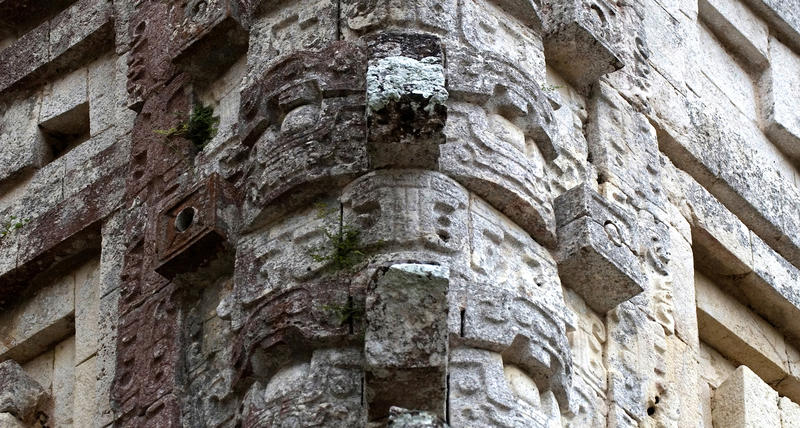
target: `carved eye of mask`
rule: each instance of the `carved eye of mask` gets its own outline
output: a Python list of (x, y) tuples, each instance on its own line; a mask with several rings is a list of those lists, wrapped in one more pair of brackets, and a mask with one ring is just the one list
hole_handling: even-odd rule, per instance
[(318, 121), (320, 113), (320, 109), (318, 105), (307, 104), (295, 108), (287, 113), (281, 125), (281, 133), (292, 133), (302, 131), (314, 127)]
[(623, 244), (622, 238), (619, 230), (615, 224), (611, 221), (607, 221), (604, 226), (607, 236), (612, 243), (617, 247), (621, 247)]

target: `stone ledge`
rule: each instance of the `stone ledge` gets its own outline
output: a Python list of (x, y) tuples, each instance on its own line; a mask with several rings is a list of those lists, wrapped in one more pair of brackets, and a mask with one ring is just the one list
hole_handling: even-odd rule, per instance
[(81, 64), (93, 55), (111, 49), (113, 42), (113, 20), (111, 3), (100, 0), (81, 0), (29, 32), (0, 53), (0, 94), (17, 85), (35, 84), (48, 76), (66, 71), (77, 64)]

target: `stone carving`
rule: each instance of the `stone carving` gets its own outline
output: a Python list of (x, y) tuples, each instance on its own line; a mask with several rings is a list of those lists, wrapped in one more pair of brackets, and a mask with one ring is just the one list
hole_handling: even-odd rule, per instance
[(603, 75), (617, 70), (623, 67), (623, 63), (619, 60), (618, 45), (620, 38), (617, 23), (619, 10), (614, 2), (603, 0), (570, 0), (566, 1), (544, 0), (542, 6), (542, 10), (545, 17), (545, 31), (544, 42), (546, 55), (552, 58), (553, 67), (560, 71), (570, 81), (579, 88), (587, 87)]
[(272, 373), (285, 363), (284, 359), (292, 355), (293, 350), (301, 351), (308, 346), (320, 346), (349, 341), (347, 336), (363, 331), (362, 327), (354, 325), (358, 320), (353, 319), (343, 320), (337, 318), (333, 308), (345, 307), (349, 302), (347, 285), (332, 281), (312, 287), (295, 287), (287, 291), (279, 290), (265, 297), (259, 305), (255, 307), (238, 332), (233, 348), (233, 367), (236, 372), (236, 383), (244, 376), (264, 376)]
[(362, 356), (358, 350), (350, 348), (331, 348), (314, 351), (309, 362), (299, 361), (289, 365), (281, 370), (264, 383), (256, 382), (249, 389), (244, 402), (241, 420), (242, 426), (255, 427), (280, 426), (290, 427), (299, 426), (323, 426), (340, 427), (357, 426), (364, 416), (363, 398), (361, 393), (362, 373)]
[[(439, 168), (491, 203), (516, 222), (543, 244), (550, 246), (555, 242), (554, 215), (547, 184), (544, 180), (543, 160), (536, 149), (529, 146), (523, 132), (501, 116), (490, 119), (484, 110), (468, 104), (451, 104), (448, 127), (445, 131), (450, 136), (447, 144), (442, 147), (442, 156)], [(490, 121), (498, 122), (505, 132), (500, 134), (491, 128)], [(509, 137), (515, 144), (509, 144), (502, 137)]]
[(159, 217), (157, 228), (158, 265), (155, 270), (167, 278), (172, 278), (178, 273), (194, 270), (208, 263), (228, 246), (228, 238), (232, 241), (238, 219), (237, 193), (222, 179), (214, 173), (202, 185), (187, 196), (174, 200), (165, 202)]
[[(604, 313), (644, 290), (646, 277), (637, 259), (638, 249), (633, 237), (639, 237), (636, 222), (621, 209), (608, 202), (585, 184), (576, 187), (561, 195), (556, 201), (556, 215), (559, 226), (559, 248), (557, 257), (559, 264), (559, 272), (564, 284), (579, 293), (590, 307), (600, 313)], [(599, 275), (605, 278), (601, 292), (596, 291), (599, 285), (590, 279)]]
[[(364, 103), (366, 59), (363, 49), (356, 45), (340, 42), (318, 52), (301, 52), (295, 53), (278, 62), (243, 92), (240, 111), (240, 135), (246, 144), (255, 144), (250, 155), (253, 168), (248, 174), (243, 212), (245, 229), (250, 229), (271, 220), (288, 209), (308, 202), (310, 198), (365, 171), (367, 166)], [(277, 199), (283, 211), (274, 212)]]
[(559, 406), (551, 392), (547, 391), (541, 393), (533, 382), (517, 369), (504, 369), (504, 361), (500, 354), (479, 349), (463, 348), (451, 349), (449, 386), (450, 392), (448, 400), (451, 426), (541, 427), (551, 427), (560, 426)]
[[(245, 0), (0, 0), (0, 345), (0, 395), (0, 425), (144, 426), (259, 427), (348, 426), (670, 427), (726, 425), (769, 407), (773, 425), (796, 420), (798, 337), (800, 234), (797, 145), (800, 128), (792, 102), (799, 90), (800, 24), (786, 3), (773, 0), (309, 0), (285, 1)], [(746, 361), (739, 361), (718, 332), (737, 325), (768, 325), (771, 347), (748, 340)], [(215, 136), (205, 145), (169, 132), (200, 106), (219, 119)], [(76, 270), (85, 260), (99, 260), (97, 287)], [(724, 402), (762, 377), (743, 407)], [(751, 365), (724, 385), (721, 381), (739, 362)], [(716, 282), (718, 299), (705, 299), (706, 282)]]
[(463, 274), (467, 265), (466, 249), (469, 241), (466, 227), (468, 220), (467, 208), (469, 204), (468, 192), (457, 183), (442, 174), (415, 170), (383, 170), (368, 174), (351, 183), (343, 192), (344, 222), (362, 230), (362, 245), (367, 248), (380, 244), (380, 254), (399, 260), (409, 258), (424, 262), (424, 257), (433, 260), (447, 259), (452, 275)]
[(604, 426), (607, 415), (606, 397), (607, 383), (607, 372), (604, 361), (604, 352), (607, 335), (604, 321), (588, 308), (583, 300), (572, 291), (566, 290), (565, 295), (569, 307), (576, 314), (576, 328), (568, 334), (573, 357), (573, 363), (574, 371), (571, 410), (566, 417), (568, 421), (566, 425), (571, 427), (594, 426)]
[(502, 216), (484, 204), (474, 201), (470, 221), (473, 226), (471, 265), (475, 273), (470, 284), (457, 291), (455, 300), (460, 306), (461, 318), (458, 324), (451, 322), (451, 334), (457, 333), (461, 340), (470, 345), (502, 353), (504, 358), (521, 367), (542, 387), (552, 391), (561, 404), (566, 406), (571, 385), (572, 365), (566, 331), (575, 327), (565, 306), (560, 286), (553, 274), (556, 268), (548, 253), (523, 232), (503, 222)]

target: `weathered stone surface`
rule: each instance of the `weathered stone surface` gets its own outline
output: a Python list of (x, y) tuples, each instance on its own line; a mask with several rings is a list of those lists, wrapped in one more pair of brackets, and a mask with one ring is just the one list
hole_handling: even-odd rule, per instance
[(446, 267), (417, 264), (398, 264), (390, 266), (377, 281), (374, 290), (367, 291), (365, 316), (367, 325), (365, 335), (365, 360), (368, 373), (366, 383), (370, 420), (383, 419), (392, 405), (429, 411), (443, 418), (446, 409), (447, 324), (449, 272)]
[(391, 407), (389, 418), (388, 427), (403, 428), (443, 428), (449, 425), (440, 420), (442, 419), (429, 412), (414, 410), (409, 410), (397, 407)]
[(735, 428), (741, 428), (765, 426), (781, 426), (781, 414), (778, 409), (778, 395), (761, 379), (745, 366), (739, 366), (723, 384), (718, 387), (715, 393), (712, 408), (714, 423)]
[(12, 360), (8, 360), (0, 364), (0, 413), (8, 413), (16, 419), (22, 422), (30, 424), (39, 417), (35, 414), (44, 408), (45, 402), (49, 398), (41, 386), (26, 374), (18, 364)]
[(560, 71), (570, 82), (579, 87), (587, 87), (603, 75), (621, 69), (623, 64), (618, 57), (616, 45), (619, 39), (616, 16), (618, 12), (616, 5), (608, 1), (590, 2), (582, 0), (571, 0), (567, 1), (544, 1), (542, 7), (545, 25), (544, 34), (545, 53), (552, 58), (553, 67)]
[(345, 427), (358, 425), (364, 416), (363, 412), (361, 391), (362, 373), (361, 368), (362, 358), (358, 350), (350, 348), (334, 349), (319, 349), (313, 353), (310, 362), (302, 361), (289, 365), (278, 372), (264, 384), (257, 382), (250, 388), (243, 404), (244, 426), (273, 426), (277, 425), (308, 426), (315, 424), (336, 427)]
[(511, 218), (544, 245), (553, 246), (555, 239), (554, 216), (551, 199), (547, 190), (548, 185), (544, 180), (544, 160), (535, 145), (529, 143), (523, 130), (501, 115), (490, 115), (486, 110), (470, 104), (450, 103), (448, 126), (445, 130), (448, 140), (443, 147), (438, 169), (461, 183), (471, 191), (485, 199)]
[(445, 79), (440, 41), (435, 37), (416, 34), (380, 33), (368, 39), (369, 61), (366, 77), (366, 106), (368, 133), (368, 151), (372, 168), (398, 167), (415, 167), (434, 169), (439, 157), (439, 145), (444, 142), (443, 128), (447, 117)]
[(493, 352), (478, 349), (464, 348), (456, 348), (451, 351), (448, 406), (451, 426), (551, 427), (559, 418), (559, 407), (552, 393), (546, 390), (541, 393), (536, 383), (519, 370), (506, 366), (501, 355)]
[(253, 227), (284, 214), (286, 209), (301, 206), (315, 196), (326, 192), (329, 186), (340, 186), (356, 175), (367, 171), (367, 158), (364, 90), (365, 86), (366, 55), (360, 46), (340, 41), (321, 51), (308, 51), (295, 53), (278, 62), (250, 86), (243, 91), (240, 110), (240, 136), (245, 143), (256, 145), (251, 154), (254, 168), (245, 186), (244, 227)]
[[(555, 202), (557, 219), (559, 226), (559, 248), (557, 257), (560, 275), (564, 284), (579, 293), (590, 307), (599, 312), (604, 313), (641, 292), (645, 286), (645, 274), (636, 261), (638, 250), (634, 237), (639, 234), (636, 222), (622, 210), (605, 200), (585, 184), (576, 187), (561, 195)], [(606, 278), (601, 285), (591, 279), (599, 277)]]
[(26, 421), (0, 408), (0, 425), (129, 427), (340, 426), (678, 427), (794, 424), (800, 398), (800, 170), (797, 166), (800, 17), (793, 2), (784, 0), (386, 0), (214, 1), (0, 0), (0, 361), (15, 360), (48, 397)]

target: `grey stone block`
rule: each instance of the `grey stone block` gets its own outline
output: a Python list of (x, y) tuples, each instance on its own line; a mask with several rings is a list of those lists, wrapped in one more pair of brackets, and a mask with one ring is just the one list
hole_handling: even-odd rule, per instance
[(392, 405), (429, 411), (444, 417), (446, 388), (445, 384), (447, 360), (447, 326), (449, 271), (446, 267), (420, 264), (397, 264), (390, 267), (377, 282), (374, 290), (367, 293), (366, 312), (365, 356), (368, 374), (366, 384), (369, 397), (369, 420), (384, 418)]
[(564, 285), (571, 288), (581, 295), (592, 309), (604, 313), (643, 291), (646, 284), (646, 278), (636, 254), (637, 226), (632, 218), (605, 200), (584, 183), (568, 191), (556, 199), (556, 217), (559, 225), (558, 230), (559, 244), (557, 256), (559, 274)]

